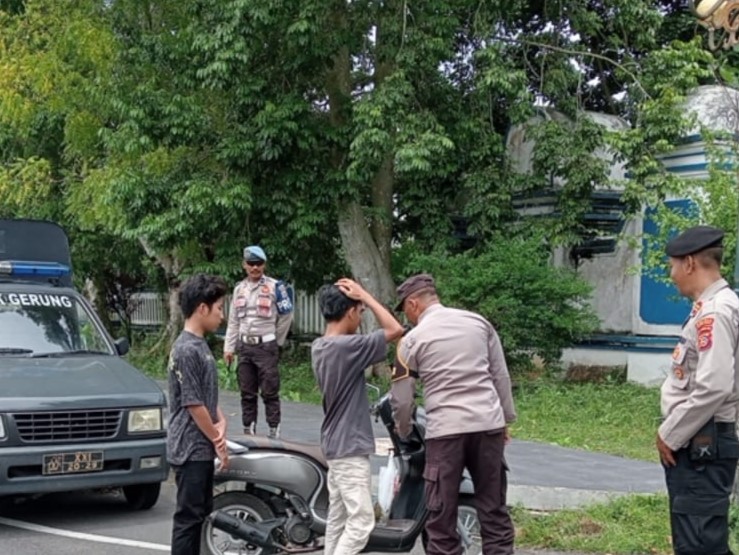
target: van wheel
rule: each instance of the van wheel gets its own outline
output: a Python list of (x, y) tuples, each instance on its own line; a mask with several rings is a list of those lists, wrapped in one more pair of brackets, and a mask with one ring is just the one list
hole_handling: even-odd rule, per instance
[(124, 486), (123, 489), (124, 496), (129, 507), (134, 510), (146, 510), (151, 509), (157, 502), (160, 494), (161, 486), (161, 482), (155, 483), (141, 484), (130, 486)]

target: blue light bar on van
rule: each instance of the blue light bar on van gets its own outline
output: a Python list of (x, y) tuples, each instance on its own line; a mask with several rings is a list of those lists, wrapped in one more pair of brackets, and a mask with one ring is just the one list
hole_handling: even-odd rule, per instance
[(0, 261), (0, 275), (23, 276), (60, 277), (71, 274), (69, 266), (60, 263), (36, 261), (19, 261), (7, 260), (5, 261)]

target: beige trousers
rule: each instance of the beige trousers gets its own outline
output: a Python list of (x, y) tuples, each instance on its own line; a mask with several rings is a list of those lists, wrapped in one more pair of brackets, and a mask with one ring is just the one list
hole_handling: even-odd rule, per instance
[(371, 495), (371, 470), (369, 456), (360, 456), (332, 460), (328, 462), (329, 511), (325, 539), (325, 555), (354, 555), (360, 553), (366, 544), (375, 524), (375, 518)]

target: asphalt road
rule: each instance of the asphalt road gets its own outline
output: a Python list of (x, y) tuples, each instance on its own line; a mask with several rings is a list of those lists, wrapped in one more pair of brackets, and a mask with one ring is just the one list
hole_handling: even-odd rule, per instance
[[(121, 495), (113, 493), (95, 493), (89, 492), (61, 494), (46, 496), (9, 507), (0, 507), (0, 555), (155, 555), (169, 552), (171, 518), (174, 511), (175, 487), (170, 481), (163, 485), (160, 501), (151, 510), (135, 512), (128, 509)], [(578, 555), (573, 553), (569, 554), (516, 550), (516, 555)], [(423, 549), (418, 545), (410, 555), (423, 555)]]
[[(51, 495), (0, 508), (0, 555), (101, 555), (151, 555), (169, 553), (171, 520), (175, 505), (175, 487), (170, 481), (165, 483), (158, 503), (151, 510), (135, 512), (128, 509), (121, 494), (86, 492)], [(422, 555), (424, 550), (417, 548), (412, 555)]]

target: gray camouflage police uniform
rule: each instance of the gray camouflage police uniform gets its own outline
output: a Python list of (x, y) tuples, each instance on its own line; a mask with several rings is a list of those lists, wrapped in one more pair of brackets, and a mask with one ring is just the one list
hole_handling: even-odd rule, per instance
[[(676, 466), (664, 466), (669, 499), (673, 547), (676, 555), (724, 555), (730, 553), (728, 545), (728, 511), (739, 451), (736, 428), (739, 396), (739, 299), (726, 281), (721, 278), (707, 288), (694, 303), (672, 355), (671, 372), (661, 387), (661, 408), (663, 419), (657, 434), (674, 453)], [(711, 247), (721, 246), (722, 232), (706, 225), (688, 230), (667, 244), (666, 253), (673, 257), (683, 257)]]
[[(272, 435), (276, 435), (281, 419), (281, 410), (279, 394), (280, 378), (278, 366), (279, 348), (286, 340), (293, 317), (293, 306), (284, 283), (266, 275), (256, 282), (251, 282), (247, 277), (235, 286), (230, 306), (224, 351), (238, 353), (238, 379), (241, 395), (242, 421), (245, 433), (255, 433), (258, 414), (258, 395), (260, 391), (264, 403), (266, 420)], [(266, 256), (261, 248), (247, 247), (244, 251), (244, 260), (255, 255), (266, 262)]]

